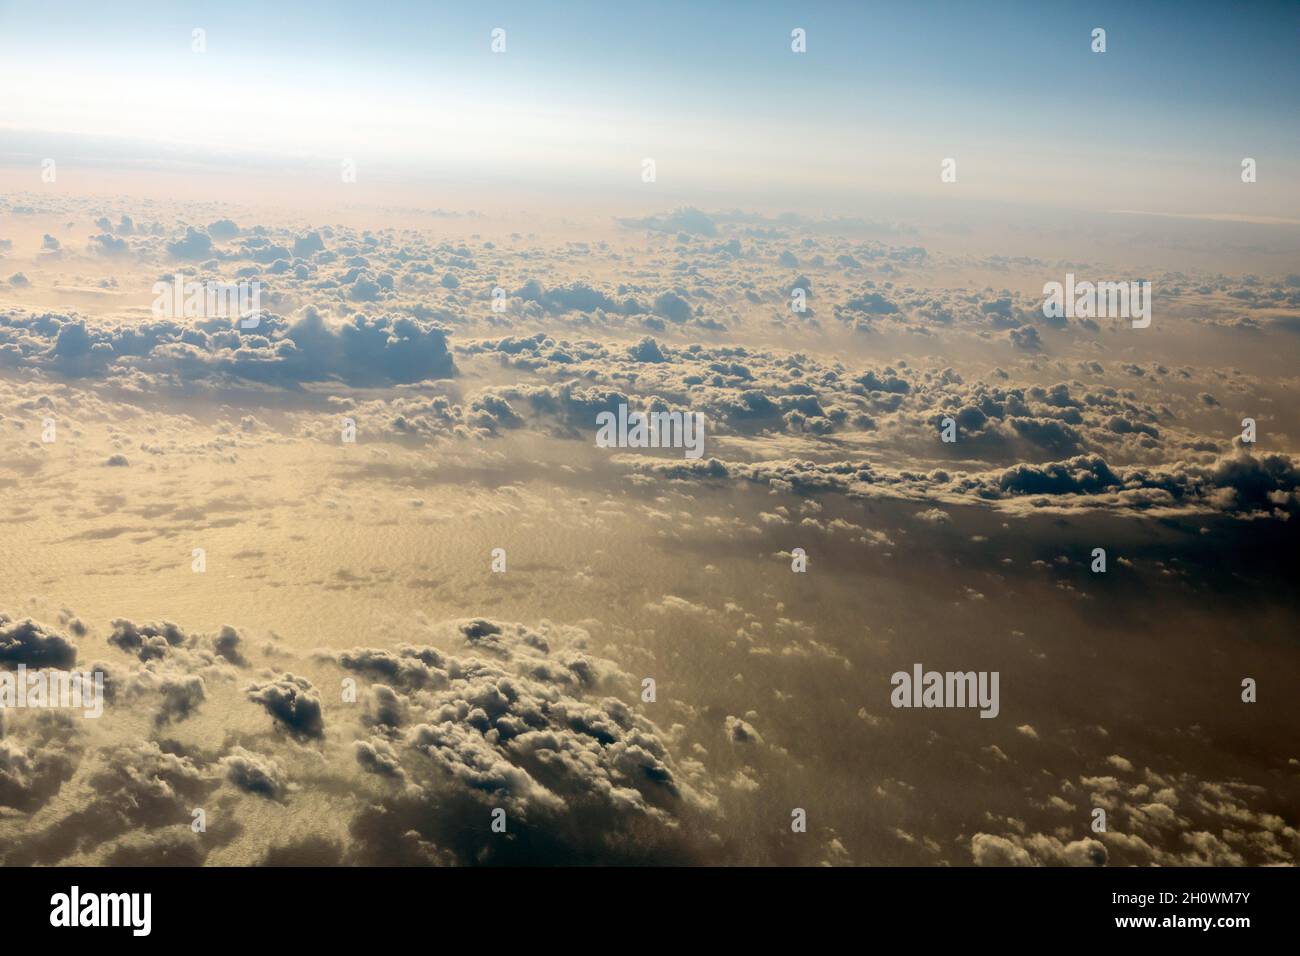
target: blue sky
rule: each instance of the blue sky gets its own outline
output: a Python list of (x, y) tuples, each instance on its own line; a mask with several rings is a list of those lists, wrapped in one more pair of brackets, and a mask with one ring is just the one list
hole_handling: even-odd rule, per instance
[[(0, 126), (319, 156), (350, 155), (447, 172), (469, 168), (523, 178), (581, 173), (612, 182), (647, 156), (698, 185), (759, 181), (833, 189), (855, 182), (925, 191), (941, 157), (969, 158), (971, 192), (996, 172), (1002, 193), (1017, 186), (1009, 171), (1023, 161), (1029, 167), (1020, 186), (1034, 196), (1067, 198), (1074, 165), (1111, 170), (1110, 181), (1132, 182), (1132, 163), (1173, 166), (1172, 181), (1211, 185), (1245, 155), (1296, 182), (1300, 110), (1300, 3), (1167, 3), (459, 3), (180, 3), (0, 2), (0, 80), (12, 94), (0, 98)], [(507, 30), (507, 55), (489, 53), (489, 32), (499, 26)], [(208, 53), (197, 58), (189, 48), (192, 27), (207, 30)], [(790, 29), (807, 29), (808, 54), (790, 53)], [(1107, 53), (1090, 52), (1090, 31), (1107, 29)], [(1171, 179), (1167, 171), (1151, 178), (1152, 189)], [(1295, 188), (1281, 200), (1295, 213)]]

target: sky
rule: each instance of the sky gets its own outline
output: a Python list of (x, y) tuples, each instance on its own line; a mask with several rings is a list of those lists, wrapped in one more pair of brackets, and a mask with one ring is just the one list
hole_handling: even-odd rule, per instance
[[(138, 4), (129, 20), (98, 4), (0, 2), (0, 163), (26, 163), (55, 149), (85, 162), (149, 163), (169, 149), (201, 162), (285, 168), (307, 161), (331, 167), (347, 157), (371, 172), (402, 176), (629, 191), (642, 189), (642, 160), (655, 159), (657, 186), (678, 198), (766, 199), (791, 206), (927, 196), (1198, 215), (1299, 217), (1297, 125), (1300, 76), (1295, 49), (1300, 7), (1257, 3), (1230, 13), (1194, 4), (998, 4), (657, 4), (641, 8), (592, 4), (392, 4), (377, 8), (352, 4)], [(1240, 162), (1255, 157), (1261, 172), (1252, 190), (1241, 190)], [(940, 162), (957, 159), (958, 184), (940, 183)], [(790, 30), (807, 31), (807, 53), (790, 51)], [(506, 30), (506, 53), (490, 52), (491, 30)], [(1091, 52), (1091, 31), (1107, 29), (1105, 54)], [(206, 30), (206, 53), (191, 52), (191, 30)]]

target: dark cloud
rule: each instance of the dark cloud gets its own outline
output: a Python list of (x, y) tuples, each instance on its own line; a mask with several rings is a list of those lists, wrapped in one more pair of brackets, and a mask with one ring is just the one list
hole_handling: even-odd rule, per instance
[(111, 622), (113, 629), (107, 640), (109, 644), (137, 657), (141, 661), (165, 658), (173, 648), (185, 643), (189, 638), (175, 623), (168, 622), (136, 624), (126, 619), (115, 619)]
[[(344, 665), (382, 675), (405, 689), (405, 729), (397, 742), (375, 737), (356, 746), (359, 765), (398, 787), (378, 811), (363, 810), (351, 827), (361, 860), (479, 862), (686, 861), (692, 857), (681, 837), (682, 825), (706, 812), (710, 800), (679, 776), (661, 731), (611, 692), (628, 687), (628, 678), (611, 664), (585, 653), (578, 633), (547, 634), (519, 625), (476, 619), (459, 625), (466, 656), (407, 646), (396, 655), (365, 648), (343, 655)], [(505, 810), (507, 833), (496, 840), (488, 827), (493, 808)], [(391, 711), (397, 694), (385, 686), (384, 707)]]
[(286, 673), (279, 679), (258, 684), (249, 685), (245, 692), (249, 700), (261, 704), (278, 724), (295, 736), (318, 739), (324, 737), (324, 722), (320, 698), (308, 679)]
[(288, 792), (289, 784), (284, 770), (274, 759), (236, 747), (232, 752), (221, 760), (221, 765), (225, 770), (227, 780), (240, 789), (253, 794), (275, 800), (282, 800)]
[(16, 620), (0, 611), (0, 665), (13, 667), (22, 664), (29, 668), (41, 668), (46, 667), (68, 669), (75, 664), (77, 657), (77, 647), (70, 639), (28, 618), (23, 620)]

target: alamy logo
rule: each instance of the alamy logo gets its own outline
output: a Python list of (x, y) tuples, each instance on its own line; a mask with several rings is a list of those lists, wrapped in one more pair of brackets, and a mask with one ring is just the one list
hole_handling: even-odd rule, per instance
[(894, 688), (891, 694), (891, 705), (896, 708), (967, 708), (980, 707), (980, 718), (995, 718), (1000, 711), (999, 694), (1000, 672), (973, 671), (961, 672), (924, 671), (921, 663), (914, 663), (912, 672), (900, 671), (893, 674), (890, 681)]
[(151, 931), (151, 893), (89, 893), (82, 895), (78, 886), (73, 885), (69, 893), (58, 893), (51, 897), (50, 925), (56, 927), (130, 927), (136, 937), (148, 936)]
[(1086, 281), (1076, 283), (1074, 273), (1068, 273), (1064, 284), (1057, 282), (1047, 282), (1043, 288), (1044, 300), (1043, 315), (1048, 318), (1132, 318), (1132, 328), (1146, 328), (1150, 326), (1152, 298), (1150, 282), (1145, 280), (1125, 282), (1104, 281), (1095, 283)]
[(260, 323), (260, 282), (244, 280), (235, 283), (188, 281), (178, 272), (171, 283), (160, 281), (153, 285), (152, 292), (155, 297), (152, 307), (154, 315), (161, 318), (187, 318), (240, 317), (240, 327), (244, 329), (256, 329)]
[(596, 415), (597, 426), (596, 445), (602, 448), (684, 448), (686, 459), (698, 459), (703, 455), (704, 432), (704, 413), (675, 411), (629, 412), (627, 404), (619, 404), (618, 413), (603, 411)]
[(8, 708), (82, 708), (84, 718), (98, 719), (103, 713), (104, 672), (100, 671), (90, 672), (75, 672), (56, 669), (42, 669), (28, 670), (24, 664), (19, 664), (15, 671), (0, 671), (0, 710)]

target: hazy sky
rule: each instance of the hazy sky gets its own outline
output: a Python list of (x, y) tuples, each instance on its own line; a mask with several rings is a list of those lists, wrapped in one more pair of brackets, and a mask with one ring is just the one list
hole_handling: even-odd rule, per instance
[[(790, 202), (924, 194), (1179, 213), (1300, 217), (1297, 126), (1277, 119), (1300, 116), (1299, 6), (1255, 3), (1229, 13), (1192, 4), (1001, 4), (996, 10), (973, 4), (482, 4), (469, 11), (439, 4), (285, 3), (276, 10), (238, 0), (228, 3), (144, 3), (129, 20), (99, 3), (0, 3), (0, 163), (23, 163), (57, 149), (103, 160), (110, 144), (81, 137), (117, 137), (111, 155), (146, 161), (164, 144), (201, 147), (242, 162), (355, 159), (362, 167), (438, 177), (641, 189), (641, 160), (655, 158), (660, 190), (742, 201), (761, 195)], [(958, 189), (942, 193), (938, 167), (945, 156), (958, 159)], [(1239, 164), (1246, 155), (1259, 161), (1259, 182), (1243, 191)], [(1098, 25), (1107, 29), (1107, 53), (1090, 52), (1090, 33)], [(790, 30), (806, 29), (808, 53), (791, 53)], [(507, 53), (490, 53), (490, 31), (507, 30)], [(191, 30), (206, 29), (207, 53), (191, 52)], [(32, 132), (72, 134), (79, 140), (43, 137)]]

